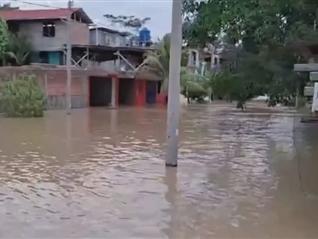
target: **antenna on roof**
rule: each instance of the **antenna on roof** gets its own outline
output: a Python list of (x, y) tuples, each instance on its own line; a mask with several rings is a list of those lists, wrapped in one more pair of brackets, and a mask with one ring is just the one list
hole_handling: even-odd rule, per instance
[(68, 0), (68, 8), (70, 8), (70, 9), (74, 7), (74, 1), (72, 0)]

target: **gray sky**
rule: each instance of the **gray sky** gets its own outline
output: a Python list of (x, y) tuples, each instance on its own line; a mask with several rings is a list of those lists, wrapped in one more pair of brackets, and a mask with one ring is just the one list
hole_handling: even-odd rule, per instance
[[(151, 30), (152, 34), (153, 40), (157, 40), (158, 37), (162, 37), (166, 33), (170, 32), (171, 26), (171, 22), (172, 0), (74, 0), (76, 7), (82, 7), (93, 20), (101, 23), (106, 25), (107, 21), (102, 17), (103, 14), (124, 15), (133, 15), (142, 18), (147, 17), (151, 17), (151, 21), (146, 26)], [(21, 2), (25, 1), (29, 2), (42, 4), (46, 4), (59, 7), (67, 7), (67, 0), (17, 0)], [(20, 6), (31, 8), (37, 8), (37, 7), (26, 4), (19, 3)], [(0, 3), (12, 2), (12, 4), (16, 5), (13, 0), (0, 0)]]

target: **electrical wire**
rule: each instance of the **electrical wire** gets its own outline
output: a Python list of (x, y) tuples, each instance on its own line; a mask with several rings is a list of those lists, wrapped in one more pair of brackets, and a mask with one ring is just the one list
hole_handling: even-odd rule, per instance
[(35, 3), (22, 0), (9, 0), (12, 2), (17, 2), (30, 5), (49, 8), (62, 9), (66, 9), (64, 8), (58, 7), (46, 4)]

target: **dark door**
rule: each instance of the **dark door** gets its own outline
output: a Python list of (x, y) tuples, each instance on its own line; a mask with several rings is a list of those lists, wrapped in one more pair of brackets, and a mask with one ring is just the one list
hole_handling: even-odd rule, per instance
[(154, 104), (156, 103), (157, 87), (157, 82), (149, 81), (147, 81), (146, 90), (146, 103), (149, 104)]
[(111, 98), (112, 84), (111, 80), (107, 78), (91, 77), (90, 80), (90, 106), (109, 106), (111, 103)]

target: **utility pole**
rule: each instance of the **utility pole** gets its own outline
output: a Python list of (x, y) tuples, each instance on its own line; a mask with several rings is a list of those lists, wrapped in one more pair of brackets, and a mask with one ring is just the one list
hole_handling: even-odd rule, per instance
[(170, 58), (170, 64), (168, 96), (168, 103), (167, 126), (167, 140), (166, 163), (166, 167), (177, 167), (177, 166), (179, 135), (180, 106), (180, 81), (181, 61), (182, 39), (182, 6), (183, 0), (173, 0), (172, 13), (172, 26), (171, 35)]
[(72, 80), (72, 68), (71, 70), (72, 64), (71, 60), (72, 56), (72, 52), (71, 37), (71, 13), (73, 5), (73, 1), (71, 0), (69, 0), (68, 3), (68, 8), (70, 12), (68, 15), (66, 25), (67, 23), (67, 42), (66, 46), (67, 50), (66, 61), (67, 79), (66, 100), (66, 111), (69, 116), (71, 114), (72, 102), (71, 90)]

